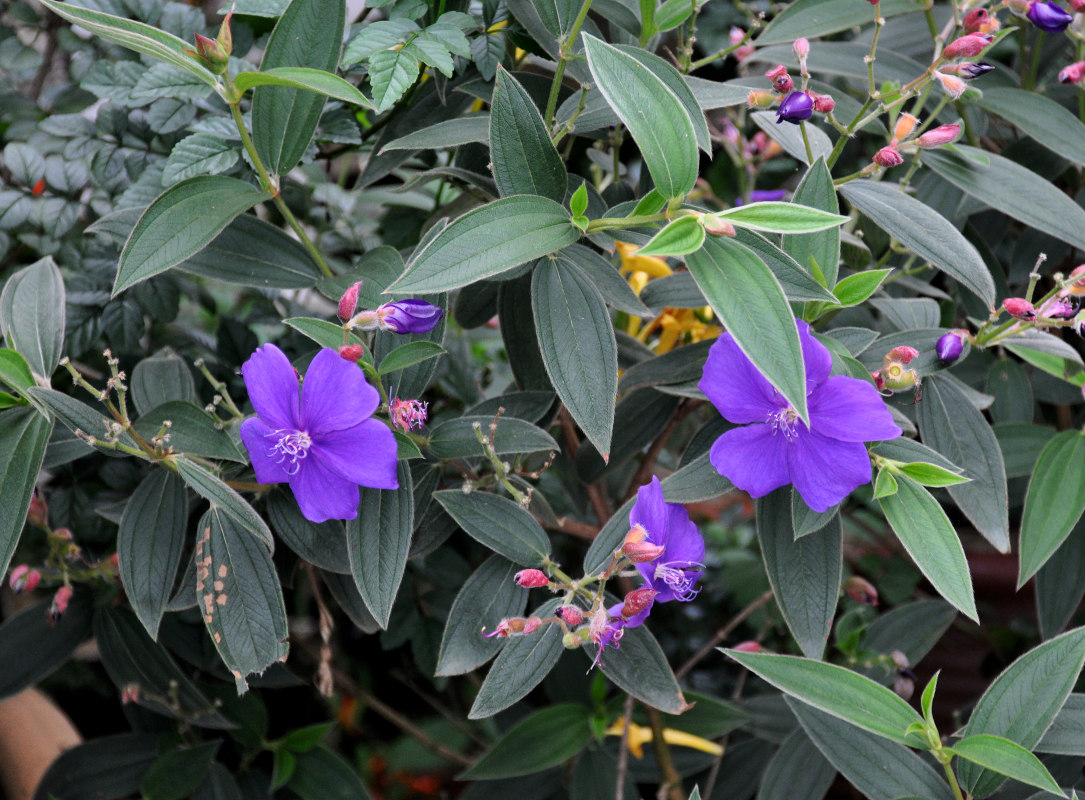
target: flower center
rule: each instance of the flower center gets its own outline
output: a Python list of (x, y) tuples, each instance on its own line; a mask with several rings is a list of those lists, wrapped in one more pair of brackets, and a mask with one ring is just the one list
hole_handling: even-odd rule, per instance
[(287, 474), (292, 476), (298, 473), (301, 460), (307, 457), (312, 440), (308, 433), (302, 431), (289, 429), (278, 429), (265, 435), (268, 438), (275, 439), (274, 443), (267, 451), (267, 457), (275, 459), (276, 463), (283, 464)]
[(693, 600), (700, 591), (693, 586), (705, 569), (704, 565), (696, 562), (680, 561), (656, 564), (654, 574), (655, 580), (661, 580), (672, 590), (676, 599), (685, 602)]
[(798, 437), (798, 425), (797, 421), (799, 418), (797, 411), (790, 407), (785, 408), (771, 413), (766, 417), (766, 422), (771, 425), (773, 435), (781, 431), (788, 442), (794, 442)]

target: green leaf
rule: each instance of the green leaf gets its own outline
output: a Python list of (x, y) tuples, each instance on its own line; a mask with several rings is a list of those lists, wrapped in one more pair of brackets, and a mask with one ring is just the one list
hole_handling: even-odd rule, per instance
[(490, 137), (490, 115), (486, 113), (478, 113), (443, 121), (422, 128), (383, 144), (380, 153), (395, 150), (448, 149), (475, 142), (487, 142)]
[(541, 114), (530, 96), (513, 75), (499, 67), (491, 104), (489, 138), (493, 175), (501, 195), (531, 194), (546, 197), (559, 203), (564, 201), (568, 180), (565, 166), (552, 141)]
[(176, 456), (174, 462), (180, 475), (188, 486), (211, 503), (212, 509), (219, 508), (230, 518), (247, 530), (271, 552), (274, 546), (271, 532), (263, 518), (233, 489), (219, 478), (203, 467), (182, 456)]
[(42, 778), (34, 796), (36, 800), (79, 800), (87, 797), (90, 791), (102, 797), (126, 797), (139, 794), (143, 776), (158, 757), (159, 735), (146, 733), (126, 733), (99, 737), (66, 750), (59, 755)]
[(1056, 101), (1035, 92), (1014, 88), (1003, 87), (989, 88), (985, 87), (981, 96), (974, 98), (966, 98), (967, 102), (974, 104), (1002, 118), (1053, 152), (1080, 165), (1085, 165), (1085, 127), (1077, 117)]
[(838, 517), (818, 531), (796, 539), (792, 520), (791, 489), (784, 486), (757, 501), (757, 530), (768, 578), (779, 608), (792, 635), (808, 658), (821, 660), (835, 614), (842, 578), (842, 527)]
[(897, 478), (897, 493), (878, 499), (880, 505), (896, 535), (920, 570), (943, 597), (971, 619), (978, 620), (968, 566), (963, 549), (952, 525), (939, 504), (925, 489), (911, 479), (902, 475)]
[(344, 523), (340, 520), (331, 520), (321, 523), (314, 523), (303, 516), (293, 495), (285, 486), (270, 493), (267, 498), (266, 511), (271, 526), (278, 538), (302, 558), (322, 569), (340, 574), (350, 574), (350, 565), (345, 535)]
[(687, 257), (687, 266), (713, 309), (739, 346), (758, 370), (787, 400), (803, 420), (808, 419), (805, 370), (795, 321), (782, 289), (770, 270), (760, 258), (742, 245), (726, 238), (707, 239), (703, 248)]
[(9, 348), (0, 348), (0, 381), (20, 393), (36, 384), (27, 360), (17, 351)]
[(606, 461), (610, 452), (618, 378), (617, 347), (612, 323), (602, 295), (578, 267), (565, 260), (542, 262), (534, 271), (532, 282), (532, 306), (539, 345), (546, 371), (557, 393), (573, 418)]
[[(474, 433), (474, 427), (477, 423), (487, 437), (491, 436), (489, 427), (494, 421), (493, 416), (469, 416), (448, 420), (433, 427), (426, 447), (434, 457), (441, 459), (466, 458), (484, 456), (485, 452)], [(547, 432), (527, 421), (502, 415), (497, 421), (492, 437), (495, 452), (499, 455), (548, 451), (559, 451), (560, 447)]]
[(715, 216), (736, 226), (762, 231), (778, 233), (810, 233), (838, 227), (846, 221), (847, 217), (794, 203), (767, 201), (747, 204), (718, 212)]
[(1065, 629), (1085, 596), (1085, 517), (1077, 524), (1053, 555), (1037, 573), (1035, 586), (1037, 615), (1042, 639), (1048, 639)]
[(483, 638), (482, 629), (493, 630), (503, 618), (522, 616), (528, 599), (528, 591), (515, 582), (514, 577), (520, 566), (498, 555), (492, 555), (468, 578), (458, 592), (449, 612), (438, 655), (436, 676), (445, 676), (463, 674), (477, 668), (493, 657), (501, 649), (503, 642), (499, 637)]
[(570, 200), (570, 210), (574, 216), (581, 216), (585, 214), (588, 206), (588, 195), (586, 187), (586, 183), (582, 181), (579, 186), (572, 194)]
[(1066, 755), (1085, 756), (1085, 694), (1073, 693), (1069, 695), (1040, 742), (1034, 749), (1039, 752)]
[(378, 114), (387, 110), (398, 101), (415, 82), (419, 74), (418, 60), (415, 54), (405, 48), (398, 50), (382, 50), (371, 55), (369, 59), (369, 68), (370, 86)]
[(575, 244), (563, 249), (557, 257), (571, 263), (587, 276), (597, 288), (607, 304), (619, 310), (635, 316), (650, 316), (651, 312), (642, 302), (616, 267), (596, 251), (583, 245)]
[[(1073, 688), (1085, 660), (1085, 628), (1078, 628), (1041, 644), (1019, 657), (989, 686), (977, 704), (964, 731), (964, 735), (989, 734), (1004, 737), (1028, 749), (1035, 748)], [(973, 797), (987, 797), (1003, 782), (1001, 776), (967, 763), (958, 764), (957, 772), (964, 789)]]
[(472, 210), (456, 219), (415, 252), (405, 274), (389, 287), (389, 292), (398, 295), (421, 294), (452, 290), (498, 274), (561, 249), (577, 241), (579, 233), (570, 221), (570, 214), (564, 207), (548, 198), (528, 195), (506, 197)]
[(235, 145), (216, 136), (203, 133), (197, 133), (187, 137), (173, 147), (162, 174), (162, 185), (169, 186), (184, 180), (202, 175), (213, 175), (228, 171), (238, 161), (239, 152)]
[(682, 102), (663, 81), (630, 55), (587, 34), (582, 35), (589, 68), (599, 90), (629, 130), (659, 191), (668, 199), (684, 197), (692, 188), (696, 180), (699, 161), (695, 128), (689, 114)]
[(141, 785), (142, 796), (148, 800), (182, 800), (191, 796), (203, 781), (220, 746), (222, 741), (211, 741), (176, 750), (168, 750), (157, 759), (144, 776)]
[(883, 469), (878, 471), (874, 484), (873, 495), (873, 499), (879, 499), (896, 494), (898, 490), (898, 484), (893, 474), (886, 469)]
[(957, 612), (952, 606), (940, 600), (927, 599), (901, 605), (878, 617), (866, 631), (862, 642), (863, 648), (887, 654), (896, 649), (903, 652), (911, 664), (916, 664), (932, 649), (956, 618)]
[(834, 287), (833, 292), (841, 306), (848, 307), (858, 305), (865, 301), (877, 290), (892, 271), (892, 269), (875, 269), (852, 274), (839, 281)]
[(700, 249), (705, 239), (705, 229), (701, 218), (691, 215), (677, 218), (666, 225), (636, 252), (639, 256), (679, 256), (688, 254)]
[(0, 575), (5, 575), (22, 532), (33, 491), (53, 426), (51, 421), (33, 408), (16, 408), (0, 412), (0, 462), (3, 466), (0, 475), (0, 496), (4, 499), (0, 505)]
[(929, 800), (953, 800), (954, 796), (944, 778), (916, 753), (901, 745), (856, 729), (848, 723), (805, 704), (786, 698), (788, 706), (798, 719), (805, 733), (831, 764), (857, 789), (872, 800), (891, 798), (920, 797)]
[[(835, 227), (816, 234), (793, 234), (784, 238), (783, 247), (808, 273), (815, 274), (815, 266), (826, 278), (828, 283), (836, 283), (840, 255), (840, 229)], [(831, 174), (823, 158), (819, 158), (811, 165), (792, 197), (793, 203), (819, 209), (834, 214), (839, 213), (839, 205)]]
[(170, 599), (185, 544), (188, 513), (187, 494), (183, 480), (167, 470), (155, 468), (139, 484), (126, 505), (117, 532), (117, 548), (120, 578), (133, 609), (152, 639), (156, 639), (160, 622)]
[(381, 360), (378, 370), (378, 375), (383, 375), (397, 371), (445, 354), (445, 349), (435, 342), (425, 341), (416, 341), (397, 347)]
[(203, 408), (187, 401), (175, 400), (158, 406), (138, 419), (133, 427), (147, 442), (156, 437), (166, 421), (173, 423), (166, 431), (169, 436), (169, 444), (175, 451), (191, 455), (247, 463), (248, 459), (241, 454), (228, 433), (219, 427), (218, 421)]
[(813, 800), (823, 798), (836, 776), (836, 769), (820, 752), (805, 731), (797, 729), (786, 737), (763, 773), (756, 800), (793, 800), (796, 786), (802, 786), (805, 795)]
[(262, 71), (248, 71), (240, 73), (234, 80), (234, 86), (244, 92), (256, 86), (283, 86), (306, 90), (366, 108), (372, 109), (373, 105), (355, 86), (331, 72), (303, 67), (281, 67)]
[[(763, 236), (751, 230), (739, 228), (736, 232), (735, 240), (754, 252), (762, 259), (776, 277), (789, 300), (794, 301), (811, 301), (835, 303), (837, 298), (820, 283), (793, 258)], [(808, 236), (832, 236), (835, 229)], [(658, 281), (651, 281), (644, 291), (647, 292)]]
[[(1085, 210), (1047, 179), (1000, 155), (964, 145), (955, 145), (956, 152), (942, 149), (925, 151), (922, 158), (924, 163), (945, 180), (991, 207), (1031, 227), (1049, 234), (1079, 249), (1085, 249)], [(1006, 192), (1007, 186), (1013, 186), (1013, 192)], [(987, 163), (976, 161), (981, 156)]]
[(52, 0), (42, 0), (42, 4), (63, 18), (107, 40), (181, 68), (198, 77), (210, 86), (215, 86), (218, 80), (210, 71), (184, 53), (183, 49), (189, 45), (181, 39), (149, 25), (116, 16)]
[[(768, 136), (779, 144), (788, 155), (803, 163), (810, 164), (800, 126), (791, 124), (779, 124), (775, 119), (776, 111), (756, 111), (751, 115), (753, 120)], [(827, 158), (832, 150), (832, 143), (827, 134), (816, 125), (805, 123), (805, 129), (810, 146), (810, 153), (815, 161), (820, 158)], [(819, 65), (823, 62), (819, 59), (814, 62)]]
[(51, 257), (46, 257), (10, 276), (0, 296), (0, 328), (9, 347), (17, 351), (22, 355), (33, 372), (47, 382), (59, 362), (64, 339), (66, 298), (64, 282), (58, 267)]
[(163, 404), (173, 401), (187, 401), (194, 404), (199, 400), (192, 374), (184, 360), (168, 347), (138, 362), (132, 371), (129, 383), (130, 396), (140, 414), (145, 414)]
[(866, 12), (862, 13), (848, 0), (799, 0), (784, 8), (760, 34), (756, 39), (759, 46), (784, 43), (790, 44), (795, 38), (806, 37), (810, 39), (872, 23), (877, 15), (887, 18), (916, 11), (916, 7), (911, 0), (883, 0), (873, 14)]
[[(530, 693), (549, 673), (563, 652), (561, 627), (555, 624), (544, 626), (534, 634), (510, 638), (499, 653), (482, 684), (468, 714), (468, 719), (485, 719), (509, 707)], [(534, 611), (535, 615), (542, 617), (550, 616), (561, 603), (561, 599), (553, 599)]]
[(1024, 783), (1064, 797), (1065, 793), (1061, 791), (1056, 781), (1036, 756), (1020, 745), (1007, 739), (987, 734), (979, 734), (966, 737), (948, 749), (959, 757)]
[(661, 482), (665, 497), (669, 502), (684, 503), (699, 502), (718, 497), (733, 488), (730, 482), (720, 474), (710, 462), (708, 453), (706, 452), (684, 465)]
[[(36, 386), (27, 389), (27, 394), (30, 399), (45, 408), (70, 430), (77, 434), (81, 432), (100, 440), (104, 439), (111, 428), (111, 422), (94, 408), (66, 394), (42, 387)], [(118, 441), (132, 448), (138, 448), (136, 441), (125, 431), (118, 436)]]
[(466, 495), (462, 490), (444, 490), (434, 492), (433, 496), (464, 531), (490, 549), (519, 565), (527, 567), (537, 567), (543, 564), (550, 551), (550, 543), (541, 526), (528, 512), (509, 499), (477, 490)]
[(908, 703), (889, 689), (865, 677), (840, 666), (798, 657), (765, 653), (749, 653), (728, 649), (723, 651), (730, 657), (786, 694), (862, 729), (901, 744), (913, 743), (904, 733), (910, 724), (923, 720)]
[(970, 479), (950, 470), (935, 464), (920, 462), (914, 462), (898, 466), (899, 471), (921, 485), (931, 487), (942, 487), (956, 485), (970, 481)]
[(315, 748), (295, 755), (296, 764), (288, 783), (289, 788), (303, 800), (368, 800), (372, 797), (355, 769), (339, 755), (321, 744)]
[(198, 607), (217, 650), (234, 677), (239, 695), (247, 690), (246, 676), (252, 673), (261, 673), (269, 666), (285, 657), (288, 651), (286, 612), (280, 585), (269, 550), (251, 536), (236, 522), (213, 506), (200, 520), (196, 544), (197, 582), (196, 587)]
[[(331, 73), (336, 69), (343, 40), (346, 4), (341, 0), (293, 0), (276, 24), (265, 49), (260, 72), (274, 74), (282, 68), (307, 68)], [(325, 104), (325, 97), (312, 91), (286, 86), (264, 85), (254, 91), (252, 105), (252, 132), (255, 148), (267, 169), (272, 173), (282, 175), (290, 171), (303, 156), (315, 131)]]
[(980, 411), (976, 409), (962, 389), (950, 380), (939, 376), (932, 376), (924, 381), (923, 401), (917, 405), (917, 420), (924, 442), (962, 469), (971, 482), (948, 487), (950, 496), (982, 535), (1000, 552), (1009, 552), (1008, 498), (1004, 465), (997, 439)]
[(1085, 435), (1078, 429), (1062, 431), (1047, 443), (1039, 457), (1028, 486), (1021, 525), (1018, 589), (1041, 568), (1067, 537), (1085, 510), (1085, 493), (1078, 491), (1066, 491), (1068, 487), (1080, 486), (1085, 479)]
[[(987, 267), (973, 245), (943, 216), (930, 207), (900, 191), (895, 185), (864, 180), (854, 180), (841, 186), (840, 191), (848, 202), (869, 218), (879, 227), (917, 254), (967, 287), (992, 308), (995, 300), (995, 287)], [(924, 162), (934, 152), (924, 152)]]
[(39, 682), (67, 662), (75, 648), (90, 637), (93, 612), (92, 597), (77, 588), (66, 611), (54, 625), (47, 614), (51, 602), (47, 600), (30, 606), (6, 619), (0, 629), (0, 697), (10, 697)]
[(238, 179), (222, 176), (200, 176), (182, 182), (171, 187), (156, 198), (139, 219), (120, 256), (113, 296), (137, 283), (174, 267), (197, 253), (213, 240), (238, 216), (270, 196), (251, 185)]
[(407, 462), (399, 461), (397, 465), (398, 490), (385, 490), (362, 487), (357, 519), (347, 521), (346, 530), (348, 555), (355, 583), (366, 605), (381, 628), (387, 628), (397, 593), (405, 570), (414, 524), (414, 508), (411, 473)]
[[(602, 657), (603, 672), (609, 680), (623, 690), (647, 705), (669, 714), (679, 714), (688, 706), (666, 657), (657, 641), (646, 626), (626, 628), (621, 639), (621, 647), (616, 650), (608, 650)], [(597, 645), (588, 642), (582, 649), (589, 660), (595, 660)]]
[(563, 704), (541, 710), (520, 721), (499, 740), (470, 767), (458, 776), (458, 780), (488, 780), (532, 774), (565, 762), (586, 747), (592, 737), (589, 710), (581, 705)]

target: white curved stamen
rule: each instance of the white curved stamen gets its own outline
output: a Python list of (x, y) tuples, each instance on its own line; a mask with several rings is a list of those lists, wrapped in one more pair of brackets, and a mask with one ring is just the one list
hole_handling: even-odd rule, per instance
[(268, 458), (274, 459), (276, 463), (284, 465), (284, 470), (287, 474), (292, 476), (296, 474), (300, 468), (300, 461), (307, 457), (309, 449), (312, 444), (312, 439), (306, 432), (289, 429), (278, 429), (264, 435), (266, 439), (277, 437), (275, 443), (265, 452)]
[(675, 599), (685, 602), (692, 600), (698, 595), (700, 589), (695, 589), (694, 585), (705, 569), (704, 565), (696, 562), (679, 561), (656, 564), (654, 574), (655, 580), (662, 580), (666, 586), (672, 590)]
[(773, 435), (779, 432), (783, 433), (785, 439), (789, 442), (795, 441), (798, 437), (798, 413), (793, 409), (788, 407), (771, 413), (766, 418), (766, 422), (771, 425)]

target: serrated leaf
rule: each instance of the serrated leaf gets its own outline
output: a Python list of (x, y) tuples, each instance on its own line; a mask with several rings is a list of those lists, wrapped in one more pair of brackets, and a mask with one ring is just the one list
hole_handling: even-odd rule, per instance
[(142, 215), (136, 224), (120, 256), (117, 276), (113, 289), (114, 296), (133, 285), (178, 265), (204, 248), (237, 217), (258, 203), (269, 199), (269, 195), (241, 180), (223, 176), (199, 176), (174, 185), (158, 196)]
[(237, 161), (239, 157), (238, 150), (230, 143), (211, 135), (198, 133), (184, 139), (175, 146), (166, 163), (162, 176), (162, 184), (168, 186), (183, 180), (205, 174), (218, 174), (229, 170)]
[(369, 72), (370, 86), (377, 112), (385, 111), (395, 104), (416, 81), (419, 74), (418, 62), (415, 54), (406, 49), (398, 50), (383, 50), (372, 54), (369, 59)]
[(466, 494), (458, 490), (435, 491), (433, 497), (465, 532), (487, 547), (515, 563), (527, 567), (541, 566), (550, 552), (550, 544), (544, 531), (537, 521), (525, 510), (512, 501), (496, 495), (478, 491)]
[(386, 20), (379, 20), (363, 27), (359, 33), (347, 43), (342, 56), (342, 63), (344, 67), (358, 63), (379, 50), (392, 48), (411, 34), (419, 30), (417, 24), (407, 19), (397, 18)]
[(687, 266), (710, 304), (738, 345), (758, 370), (788, 401), (803, 420), (807, 418), (805, 369), (795, 321), (783, 291), (773, 274), (760, 258), (740, 244), (726, 238), (707, 239), (702, 249), (687, 257)]
[(1085, 493), (1078, 491), (1067, 491), (1067, 487), (1079, 487), (1085, 479), (1085, 435), (1077, 429), (1060, 432), (1046, 444), (1037, 461), (1027, 491), (1021, 525), (1018, 589), (1042, 567), (1067, 537), (1085, 510)]
[(612, 323), (602, 296), (579, 268), (564, 260), (544, 262), (536, 267), (532, 281), (532, 306), (539, 345), (546, 371), (556, 391), (571, 415), (606, 461), (609, 457), (618, 379), (617, 347)]
[(950, 521), (936, 500), (921, 486), (902, 474), (896, 478), (897, 492), (879, 499), (881, 507), (894, 532), (920, 570), (943, 597), (971, 619), (978, 620), (968, 565), (963, 549)]

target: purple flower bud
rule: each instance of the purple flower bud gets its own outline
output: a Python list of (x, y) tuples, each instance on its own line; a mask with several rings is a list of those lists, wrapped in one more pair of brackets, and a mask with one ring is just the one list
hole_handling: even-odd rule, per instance
[(399, 334), (414, 333), (426, 333), (433, 330), (441, 319), (443, 313), (440, 308), (429, 303), (418, 299), (408, 299), (384, 304), (377, 309), (382, 329), (389, 330)]
[(813, 101), (805, 92), (795, 91), (787, 95), (781, 102), (777, 112), (777, 124), (783, 121), (797, 124), (811, 117), (813, 110)]
[(963, 342), (961, 337), (954, 330), (945, 334), (938, 339), (935, 347), (938, 358), (945, 363), (951, 363), (957, 360), (963, 351)]
[(994, 70), (994, 66), (985, 62), (967, 62), (959, 64), (957, 74), (965, 80), (972, 80)]
[(1051, 33), (1059, 33), (1064, 31), (1073, 20), (1073, 16), (1056, 4), (1047, 0), (1034, 0), (1028, 5), (1027, 17), (1040, 30)]

